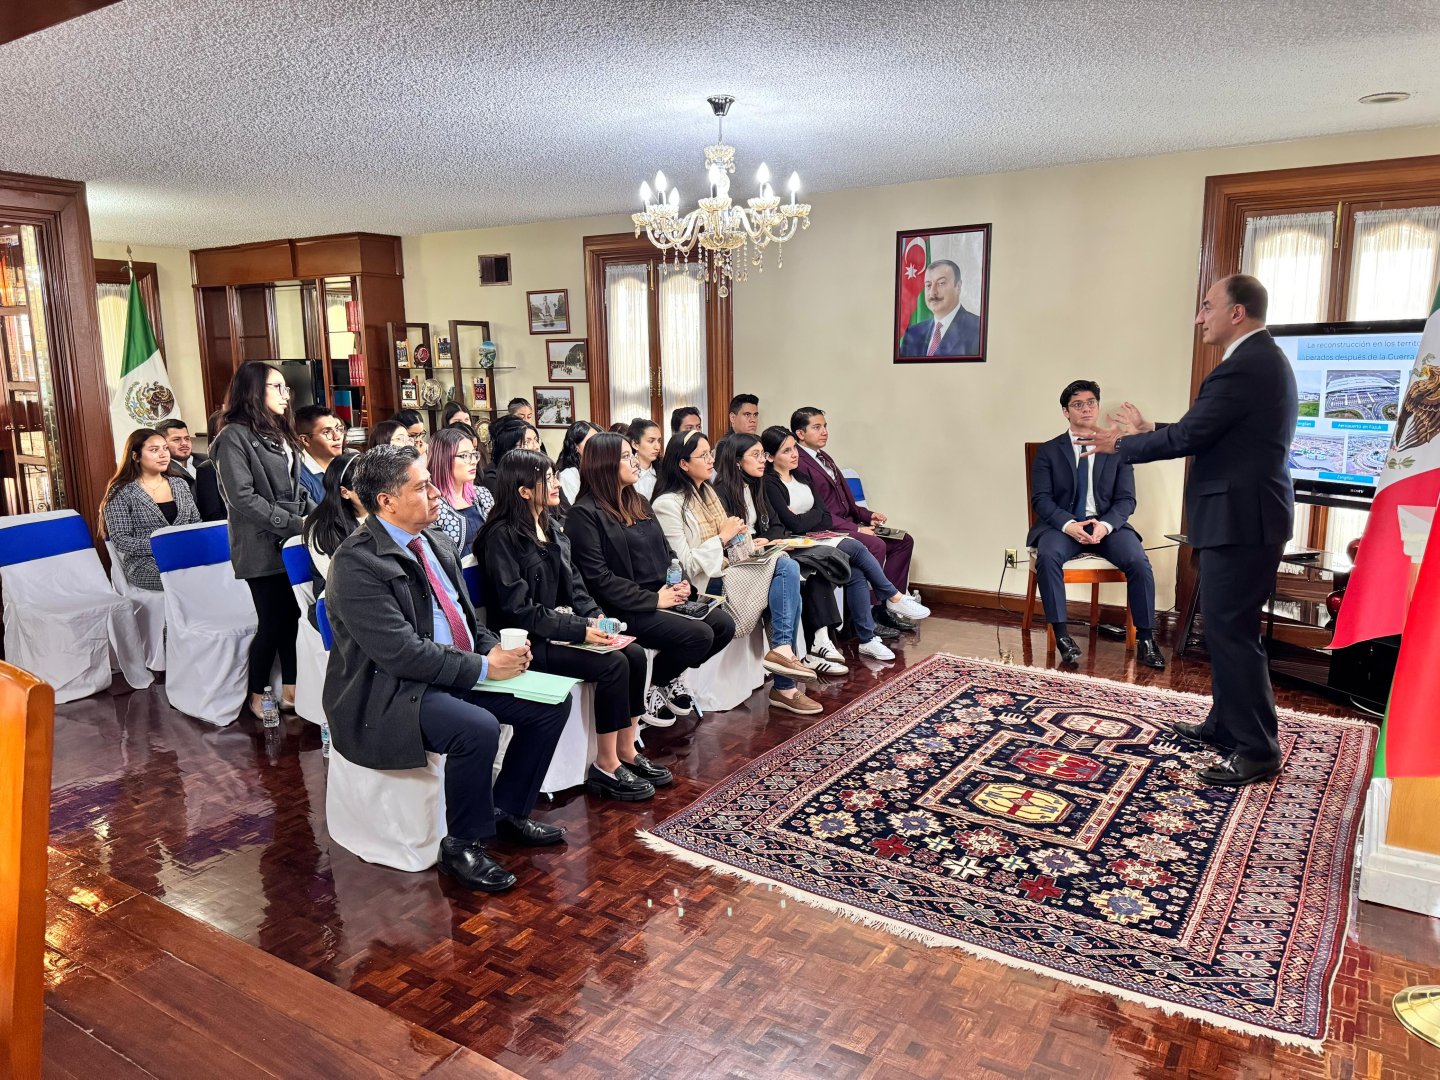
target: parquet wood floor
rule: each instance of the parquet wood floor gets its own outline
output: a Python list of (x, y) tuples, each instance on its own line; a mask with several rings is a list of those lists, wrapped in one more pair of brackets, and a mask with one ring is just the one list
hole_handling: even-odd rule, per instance
[[(434, 872), (409, 874), (364, 864), (327, 840), (318, 729), (293, 720), (270, 753), (249, 723), (213, 730), (171, 711), (160, 688), (58, 708), (52, 843), (120, 881), (527, 1076), (591, 1080), (652, 1077), (1039, 1078), (1440, 1077), (1440, 1051), (1409, 1036), (1392, 1017), (1388, 1001), (1405, 984), (1440, 983), (1440, 921), (1374, 905), (1358, 905), (1336, 990), (1332, 1028), (1323, 1057), (1287, 1049), (943, 949), (926, 948), (781, 897), (779, 893), (690, 868), (644, 849), (633, 834), (685, 805), (738, 766), (803, 729), (811, 720), (767, 711), (759, 693), (743, 708), (652, 734), (651, 755), (674, 769), (678, 782), (647, 805), (612, 806), (572, 793), (536, 815), (570, 829), (565, 848), (502, 854), (521, 884), (498, 898), (465, 892)], [(815, 696), (834, 708), (935, 650), (1045, 665), (1043, 630), (1022, 636), (1014, 616), (948, 609), (928, 620), (892, 666), (857, 662), (846, 680), (829, 681)], [(1207, 693), (1209, 671), (1202, 659), (1173, 662), (1165, 674), (1134, 666), (1120, 643), (1090, 637), (1081, 671), (1105, 677)], [(1280, 686), (1283, 705), (1329, 714), (1346, 711), (1313, 694)]]

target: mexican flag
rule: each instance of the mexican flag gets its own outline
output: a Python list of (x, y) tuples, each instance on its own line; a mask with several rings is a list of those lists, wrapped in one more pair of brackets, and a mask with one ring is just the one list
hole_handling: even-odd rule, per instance
[(909, 327), (927, 321), (933, 317), (924, 297), (925, 275), (930, 262), (929, 238), (915, 237), (908, 241), (902, 255), (900, 287), (900, 299), (897, 332), (897, 345)]
[(132, 274), (129, 291), (123, 354), (120, 378), (111, 403), (111, 425), (117, 447), (121, 447), (130, 433), (137, 428), (148, 427), (177, 414), (177, 402), (138, 285)]

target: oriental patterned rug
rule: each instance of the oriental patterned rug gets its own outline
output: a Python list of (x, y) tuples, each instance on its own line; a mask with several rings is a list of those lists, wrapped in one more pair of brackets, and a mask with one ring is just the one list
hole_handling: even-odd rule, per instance
[(1060, 673), (940, 655), (927, 659), (724, 780), (693, 805), (641, 836), (650, 846), (696, 865), (779, 886), (800, 899), (931, 945), (949, 946), (1172, 1012), (1318, 1050), (1326, 1034), (1331, 985), (1340, 960), (1351, 902), (1353, 858), (1376, 735), (1368, 723), (1281, 711), (1284, 771), (1276, 782), (1235, 789), (1204, 787), (1194, 773), (1215, 755), (1168, 733), (1174, 719), (1204, 720), (1209, 698)]

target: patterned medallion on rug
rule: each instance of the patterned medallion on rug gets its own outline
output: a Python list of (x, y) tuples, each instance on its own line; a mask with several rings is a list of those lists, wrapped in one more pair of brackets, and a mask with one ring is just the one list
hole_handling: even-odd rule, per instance
[(1238, 789), (1205, 788), (1194, 774), (1215, 755), (1168, 732), (1173, 720), (1204, 720), (1209, 698), (1047, 671), (940, 655), (924, 661), (727, 778), (693, 805), (642, 836), (653, 846), (695, 864), (778, 884), (805, 900), (931, 944), (949, 946), (1229, 1027), (1317, 1048), (1325, 1035), (1331, 983), (1340, 958), (1350, 904), (1355, 838), (1370, 770), (1375, 730), (1364, 722), (1280, 712), (1285, 769), (1277, 782)]

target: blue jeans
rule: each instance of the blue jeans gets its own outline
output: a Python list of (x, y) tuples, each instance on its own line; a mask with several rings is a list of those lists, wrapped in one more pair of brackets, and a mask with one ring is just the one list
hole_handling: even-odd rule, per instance
[[(801, 610), (800, 586), (801, 578), (799, 564), (782, 554), (777, 557), (776, 566), (769, 588), (769, 606), (771, 625), (771, 647), (789, 646), (793, 649), (796, 642), (796, 632)], [(775, 688), (783, 690), (793, 688), (796, 684), (791, 677), (775, 674), (774, 679)]]
[(850, 537), (845, 537), (837, 544), (838, 550), (850, 558), (851, 575), (845, 586), (845, 601), (857, 636), (862, 644), (874, 638), (874, 621), (871, 602), (871, 588), (881, 598), (881, 602), (895, 595), (899, 591), (886, 578), (879, 562), (864, 545)]

